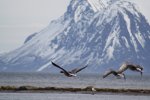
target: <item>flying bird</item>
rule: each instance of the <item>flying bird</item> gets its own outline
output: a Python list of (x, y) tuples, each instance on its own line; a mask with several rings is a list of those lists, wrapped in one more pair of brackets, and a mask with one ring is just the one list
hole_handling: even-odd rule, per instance
[(53, 62), (51, 62), (52, 64), (53, 65), (58, 68), (61, 69), (60, 73), (62, 73), (66, 76), (69, 77), (73, 77), (78, 76), (76, 74), (87, 67), (87, 65), (84, 67), (80, 68), (76, 68), (70, 71), (68, 71), (58, 65)]
[(112, 74), (117, 77), (119, 78), (123, 78), (126, 79), (125, 74), (122, 72), (124, 72), (128, 69), (132, 71), (140, 72), (142, 77), (143, 72), (143, 67), (139, 66), (141, 65), (129, 64), (125, 63), (121, 65), (118, 71), (112, 70), (112, 69), (107, 72), (103, 75), (103, 79), (104, 78)]

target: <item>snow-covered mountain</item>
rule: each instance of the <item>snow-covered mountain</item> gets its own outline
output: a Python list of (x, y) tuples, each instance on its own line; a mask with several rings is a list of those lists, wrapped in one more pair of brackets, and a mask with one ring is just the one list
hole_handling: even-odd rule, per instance
[(117, 68), (125, 61), (134, 62), (132, 63), (140, 64), (144, 66), (146, 72), (150, 72), (150, 67), (147, 65), (150, 65), (149, 58), (150, 60), (150, 25), (142, 14), (138, 9), (135, 4), (128, 1), (120, 0), (102, 0), (106, 2), (99, 3), (98, 0), (71, 0), (69, 5), (65, 14), (56, 20), (51, 21), (51, 22), (46, 28), (39, 32), (31, 35), (26, 39), (23, 45), (19, 48), (11, 52), (4, 54), (0, 56), (0, 71), (43, 71), (54, 70), (55, 68), (51, 65), (50, 61), (53, 61), (69, 69), (70, 67), (83, 66), (87, 64), (90, 66), (84, 72), (100, 72), (109, 68)]

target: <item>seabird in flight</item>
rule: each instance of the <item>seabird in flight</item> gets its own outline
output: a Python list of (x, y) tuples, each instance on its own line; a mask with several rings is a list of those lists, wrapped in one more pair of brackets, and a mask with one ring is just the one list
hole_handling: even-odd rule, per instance
[(52, 65), (53, 65), (58, 68), (61, 69), (60, 73), (62, 73), (66, 76), (69, 77), (73, 77), (78, 76), (76, 74), (87, 67), (87, 65), (84, 67), (80, 68), (76, 68), (70, 71), (68, 71), (58, 65), (53, 62), (52, 61)]
[(123, 64), (122, 64), (118, 71), (112, 70), (109, 71), (104, 74), (103, 77), (104, 78), (111, 74), (112, 74), (117, 77), (120, 78), (124, 77), (122, 78), (126, 79), (125, 74), (122, 72), (124, 72), (128, 69), (132, 71), (140, 72), (141, 73), (141, 77), (143, 72), (143, 67), (139, 66), (141, 65), (129, 64), (125, 63)]

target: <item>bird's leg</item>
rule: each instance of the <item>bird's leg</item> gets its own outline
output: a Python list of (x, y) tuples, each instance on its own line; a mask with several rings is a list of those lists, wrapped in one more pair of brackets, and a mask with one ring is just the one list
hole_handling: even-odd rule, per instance
[(124, 73), (123, 72), (122, 76), (124, 79), (125, 81), (126, 79), (126, 77)]

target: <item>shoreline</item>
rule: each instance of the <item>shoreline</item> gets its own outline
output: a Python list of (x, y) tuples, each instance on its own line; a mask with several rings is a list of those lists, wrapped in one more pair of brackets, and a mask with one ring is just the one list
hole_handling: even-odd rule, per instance
[(121, 88), (117, 89), (113, 88), (97, 88), (92, 86), (88, 86), (83, 88), (79, 88), (65, 87), (43, 87), (27, 86), (17, 86), (19, 87), (15, 86), (0, 86), (0, 93), (75, 93), (90, 94), (96, 94), (105, 93), (118, 94), (133, 95), (150, 95), (150, 89), (125, 89)]

